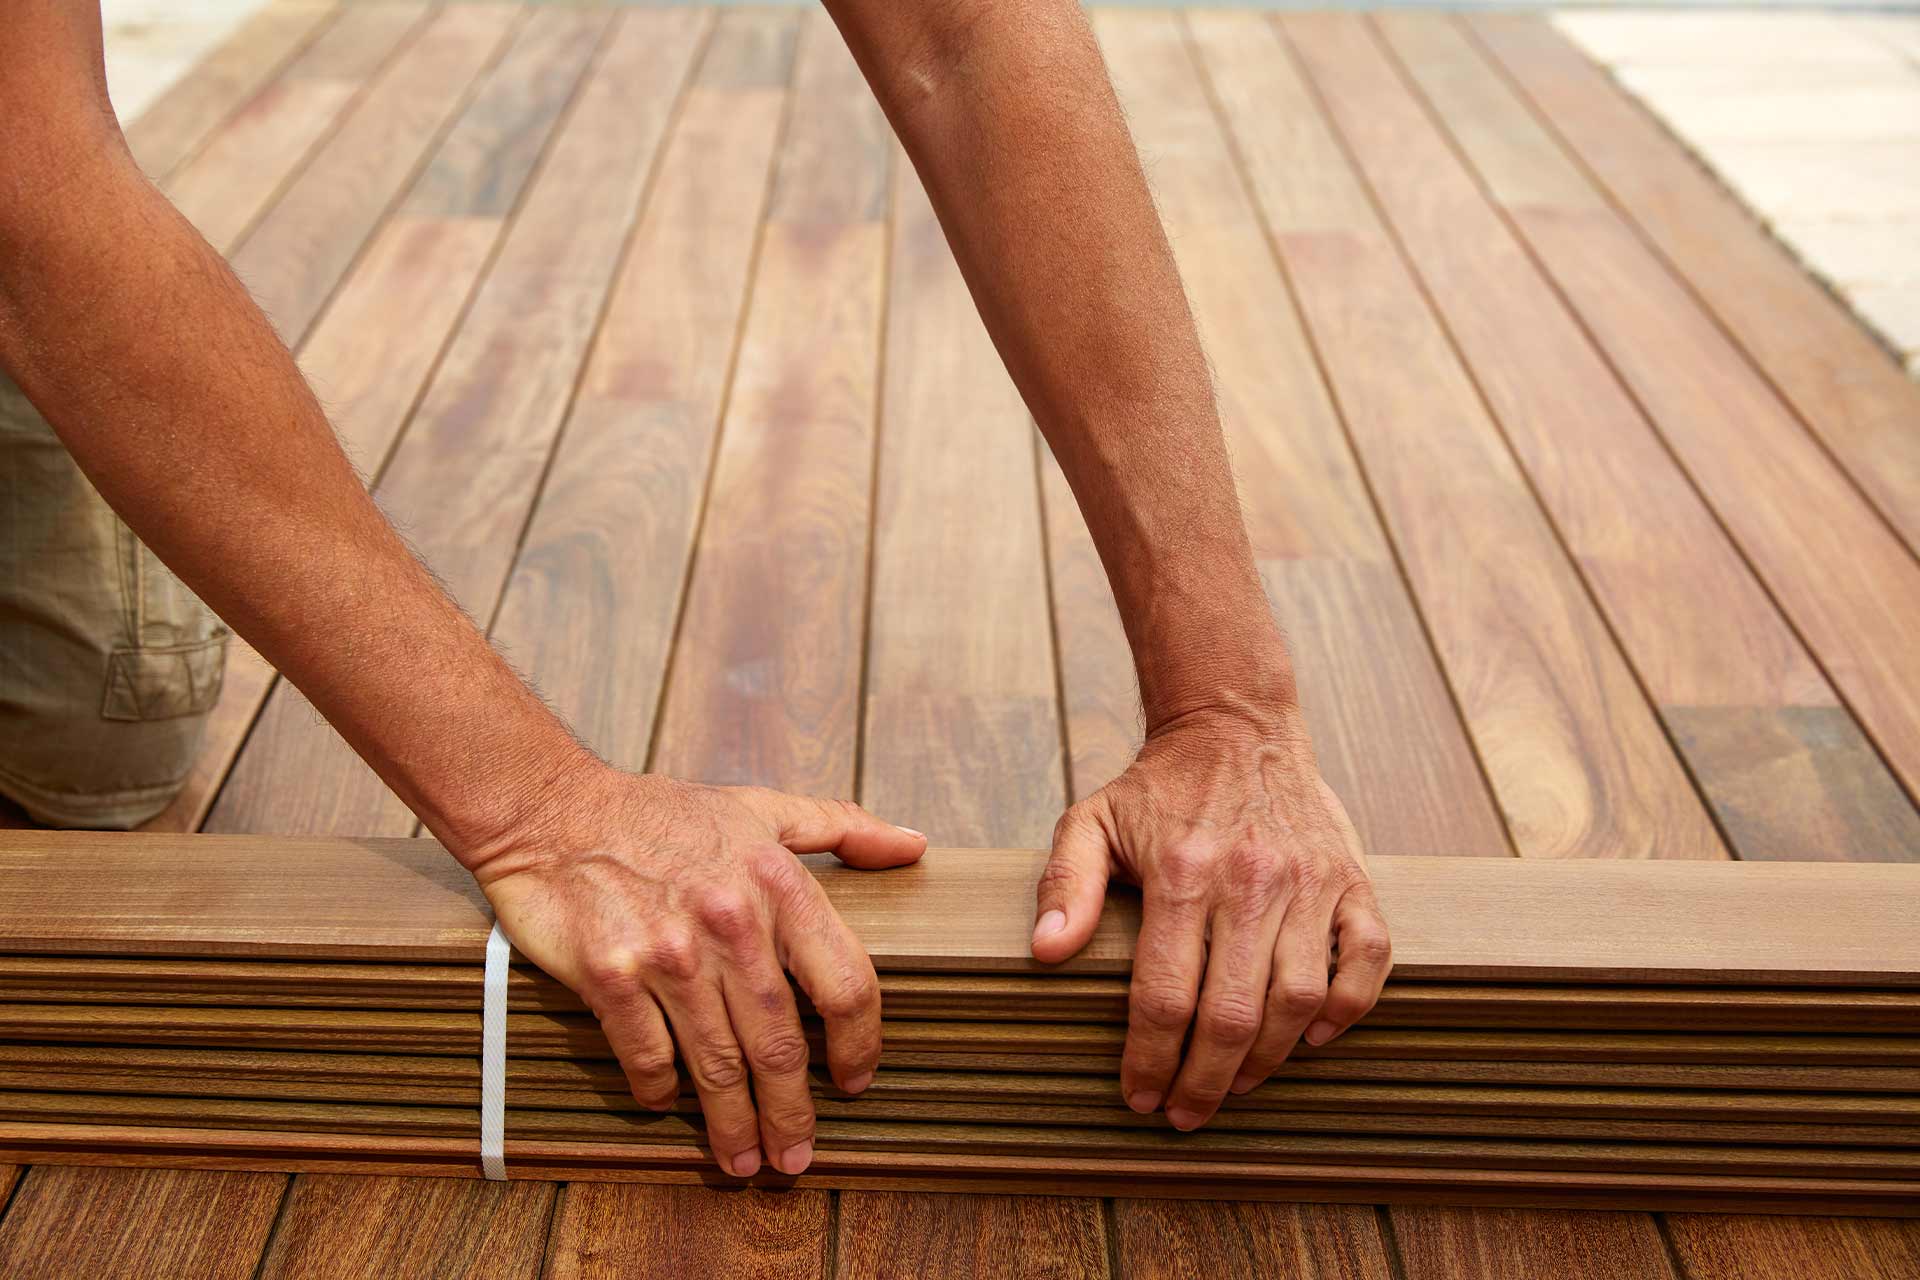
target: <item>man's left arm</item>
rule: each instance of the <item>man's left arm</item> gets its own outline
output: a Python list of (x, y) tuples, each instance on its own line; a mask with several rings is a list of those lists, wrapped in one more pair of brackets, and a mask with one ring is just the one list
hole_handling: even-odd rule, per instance
[(1351, 822), (1321, 778), (1296, 701), (1291, 665), (1255, 568), (1219, 425), (1208, 368), (1168, 244), (1088, 23), (1075, 0), (827, 0), (831, 11), (919, 172), (991, 337), (1075, 492), (1112, 583), (1138, 671), (1148, 736), (1128, 772), (1064, 814), (1039, 888), (1033, 954), (1049, 963), (1067, 958), (1091, 937), (1111, 874), (1139, 883), (1145, 899), (1120, 1085), (1130, 1105), (1191, 1129), (1211, 1117), (1228, 1090), (1243, 1092), (1267, 1077), (1301, 1038), (1323, 1044), (1373, 1007), (1390, 966), (1390, 948)]

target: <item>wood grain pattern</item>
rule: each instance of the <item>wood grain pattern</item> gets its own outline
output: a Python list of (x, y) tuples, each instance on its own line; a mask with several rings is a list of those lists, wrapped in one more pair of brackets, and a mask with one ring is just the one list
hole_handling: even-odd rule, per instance
[(137, 162), (152, 180), (161, 182), (200, 148), (224, 121), (274, 78), (289, 60), (339, 16), (340, 9), (333, 3), (303, 3), (281, 0), (250, 13), (227, 38), (130, 122), (122, 122), (124, 135)]
[(308, 329), (370, 233), (446, 125), (455, 117), (470, 86), (496, 55), (521, 15), (510, 6), (449, 6), (430, 16), (405, 48), (388, 63), (304, 169), (230, 257), (235, 270), (289, 343)]
[(0, 1274), (23, 1279), (90, 1275), (167, 1280), (182, 1276), (240, 1280), (253, 1275), (288, 1179), (279, 1174), (148, 1169), (75, 1168), (44, 1166), (26, 1172), (0, 1226)]
[(1889, 1280), (1920, 1273), (1920, 1223), (1892, 1219), (1790, 1218), (1773, 1219), (1744, 1215), (1708, 1216), (1676, 1214), (1666, 1217), (1667, 1235), (1688, 1280)]
[(1667, 1280), (1675, 1276), (1653, 1217), (1641, 1214), (1602, 1214), (1523, 1210), (1396, 1206), (1388, 1211), (1406, 1280), (1442, 1280), (1466, 1274), (1491, 1280), (1528, 1280), (1547, 1275), (1573, 1280)]
[[(1920, 842), (1920, 820), (1685, 476), (1399, 75), (1361, 18), (1319, 20), (1299, 44), (1322, 99), (1515, 452), (1670, 732), (1743, 858), (1848, 858)], [(1482, 62), (1448, 21), (1416, 15), (1391, 15), (1379, 20), (1388, 41), (1444, 120), (1498, 117), (1481, 106), (1490, 82)], [(1781, 788), (1783, 768), (1795, 771), (1791, 788)], [(1769, 795), (1788, 795), (1794, 802), (1768, 804)]]
[(230, 117), (191, 161), (168, 176), (160, 187), (217, 251), (230, 253), (275, 194), (378, 68), (406, 42), (427, 11), (417, 4), (350, 8), (270, 82)]
[(675, 620), (694, 543), (700, 507), (791, 75), (796, 22), (785, 16), (729, 14), (721, 18), (674, 127), (504, 596), (492, 633), (587, 744), (615, 764), (638, 769), (646, 763)]
[(262, 1280), (306, 1280), (313, 1277), (397, 1276), (460, 1280), (532, 1280), (539, 1276), (557, 1187), (546, 1184), (304, 1174), (294, 1180), (258, 1273)]
[[(1911, 641), (1920, 620), (1920, 564), (1748, 360), (1625, 220), (1592, 198), (1577, 205), (1509, 205), (1511, 220), (1569, 300), (1800, 633), (1911, 794), (1920, 786), (1920, 648)], [(1500, 65), (1556, 123), (1597, 113), (1625, 129), (1624, 100), (1560, 40), (1526, 24), (1477, 26)], [(1747, 226), (1740, 236), (1712, 237), (1718, 254), (1759, 236)], [(1510, 93), (1501, 98), (1508, 113), (1521, 117), (1527, 105)], [(1913, 858), (1915, 848), (1894, 846), (1876, 856)], [(1656, 163), (1636, 149), (1634, 164)], [(1691, 164), (1675, 151), (1672, 164)]]
[(545, 1280), (640, 1280), (697, 1275), (740, 1277), (744, 1280), (784, 1280), (826, 1276), (829, 1207), (827, 1195), (815, 1192), (782, 1194), (748, 1188), (722, 1193), (698, 1186), (635, 1188), (575, 1181), (563, 1190), (550, 1239)]
[(1518, 20), (1486, 22), (1480, 29), (1593, 173), (1710, 308), (1912, 549), (1920, 548), (1920, 390), (1848, 309), (1802, 269), (1783, 246), (1756, 226), (1748, 210), (1674, 141), (1671, 135), (1547, 24)]
[[(1290, 635), (1305, 708), (1326, 777), (1348, 806), (1365, 844), (1378, 853), (1483, 855), (1507, 852), (1508, 841), (1407, 594), (1278, 269), (1176, 24), (1162, 18), (1100, 14), (1096, 26), (1150, 176), (1216, 374), (1220, 408), (1257, 559), (1277, 618)], [(1131, 701), (1105, 711), (1107, 723), (1135, 713)], [(1294, 118), (1262, 100), (1262, 122)], [(1067, 684), (1068, 703), (1087, 698), (1090, 686)], [(1062, 649), (1073, 644), (1073, 619), (1062, 616)], [(1098, 687), (1118, 691), (1126, 678), (1115, 672)], [(1100, 779), (1075, 775), (1081, 793)]]
[(834, 1274), (837, 1280), (930, 1280), (990, 1275), (1010, 1280), (1095, 1280), (1109, 1275), (1105, 1231), (1099, 1199), (985, 1195), (945, 1195), (909, 1192), (847, 1191), (840, 1195)]
[(1118, 1272), (1128, 1280), (1262, 1280), (1282, 1276), (1310, 1280), (1389, 1280), (1393, 1273), (1375, 1211), (1371, 1207), (1219, 1202), (1178, 1203), (1124, 1199), (1116, 1202)]
[[(1522, 855), (1570, 857), (1725, 857), (1718, 836), (1482, 403), (1378, 221), (1355, 222), (1343, 207), (1341, 222), (1299, 211), (1290, 225), (1268, 219), (1335, 391), (1484, 764)], [(1336, 149), (1301, 148), (1296, 167), (1333, 164)], [(1228, 127), (1242, 135), (1259, 127), (1253, 119), (1229, 116)], [(1283, 58), (1265, 61), (1275, 78), (1292, 74)], [(1312, 25), (1287, 28), (1310, 36)]]

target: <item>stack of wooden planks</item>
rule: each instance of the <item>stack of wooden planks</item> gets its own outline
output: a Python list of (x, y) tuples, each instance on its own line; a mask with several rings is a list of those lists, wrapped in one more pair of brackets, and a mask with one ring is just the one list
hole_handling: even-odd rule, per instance
[[(1122, 1106), (1116, 1084), (1137, 902), (1118, 892), (1094, 941), (1065, 971), (1040, 971), (1025, 954), (1038, 852), (935, 850), (916, 867), (872, 874), (807, 859), (880, 970), (887, 1026), (882, 1071), (865, 1095), (847, 1099), (820, 1076), (816, 1185), (1325, 1199), (1605, 1204), (1916, 1212), (1920, 1198), (1920, 866), (1377, 859), (1373, 872), (1396, 938), (1396, 976), (1370, 1020), (1327, 1046), (1299, 1051), (1279, 1074), (1190, 1135)], [(430, 841), (0, 833), (0, 1158), (34, 1161), (476, 1175), (482, 961), (490, 914), (465, 873)], [(531, 967), (515, 966), (509, 984), (506, 1151), (517, 1177), (715, 1181), (692, 1099), (665, 1115), (635, 1105), (596, 1023), (571, 993)]]

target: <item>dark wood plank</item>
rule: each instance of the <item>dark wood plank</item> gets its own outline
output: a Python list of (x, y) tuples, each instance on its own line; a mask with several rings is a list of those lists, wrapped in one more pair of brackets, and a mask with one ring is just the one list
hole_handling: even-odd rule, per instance
[(167, 1280), (183, 1276), (239, 1280), (253, 1275), (288, 1180), (283, 1174), (147, 1169), (87, 1168), (40, 1165), (26, 1172), (0, 1226), (0, 1274), (25, 1280), (86, 1275)]
[[(1155, 189), (1217, 379), (1220, 408), (1256, 556), (1277, 618), (1290, 637), (1303, 701), (1326, 777), (1345, 801), (1368, 848), (1381, 853), (1504, 854), (1508, 841), (1411, 602), (1251, 202), (1176, 25), (1157, 18), (1102, 14), (1096, 24)], [(1090, 682), (1084, 667), (1098, 652), (1122, 660), (1110, 641), (1081, 654), (1078, 617), (1058, 608), (1065, 689), (1075, 752), (1085, 732), (1107, 736), (1137, 713), (1128, 675), (1114, 669)], [(1261, 103), (1262, 138), (1274, 122), (1295, 120), (1292, 107)], [(1064, 510), (1064, 485), (1049, 493), (1049, 517), (1056, 526), (1079, 521)], [(1105, 779), (1079, 769), (1073, 782), (1081, 795)], [(1310, 168), (1291, 174), (1311, 185)]]
[(833, 1275), (839, 1280), (936, 1280), (991, 1276), (999, 1280), (1092, 1280), (1109, 1275), (1101, 1201), (1092, 1198), (842, 1191)]
[[(1269, 222), (1344, 414), (1520, 853), (1531, 857), (1726, 857), (1706, 811), (1449, 342), (1379, 221), (1344, 201), (1335, 210), (1269, 209)], [(1290, 171), (1340, 164), (1348, 182), (1357, 183), (1336, 146), (1301, 147), (1293, 168), (1255, 180), (1256, 191), (1276, 187)], [(1321, 19), (1288, 17), (1288, 31), (1311, 45)], [(1256, 131), (1259, 119), (1229, 114), (1228, 126), (1240, 137)], [(1298, 74), (1277, 58), (1268, 63), (1276, 79)]]
[[(492, 614), (607, 293), (614, 266), (634, 222), (661, 139), (710, 18), (696, 10), (624, 14), (558, 130), (528, 193), (374, 492), (459, 600), (483, 620)], [(208, 821), (209, 829), (401, 834), (413, 829), (413, 817), (292, 686), (283, 684), (271, 696)], [(430, 203), (443, 198), (437, 185), (424, 198)]]
[(1388, 1280), (1393, 1274), (1376, 1211), (1370, 1206), (1329, 1206), (1217, 1201), (1185, 1202), (1122, 1200), (1116, 1202), (1118, 1274), (1130, 1280)]
[(151, 179), (161, 182), (197, 150), (230, 115), (270, 82), (297, 53), (340, 15), (336, 4), (323, 3), (269, 3), (250, 15), (187, 74), (161, 94), (133, 121), (123, 122), (124, 134), (134, 157)]
[(544, 1183), (306, 1174), (295, 1178), (258, 1274), (262, 1280), (299, 1280), (385, 1276), (445, 1280), (534, 1280), (540, 1273), (557, 1187)]
[[(1920, 842), (1920, 820), (1719, 525), (1616, 379), (1359, 17), (1320, 21), (1300, 47), (1318, 92), (1516, 455), (1696, 779), (1744, 858), (1843, 858)], [(1471, 128), (1501, 113), (1480, 109), (1489, 84), (1484, 65), (1452, 24), (1433, 16), (1393, 15), (1380, 20), (1390, 42), (1443, 119)], [(1222, 45), (1240, 34), (1241, 23), (1222, 22)]]
[(296, 342), (319, 313), (360, 248), (446, 126), (458, 114), (467, 93), (521, 17), (517, 9), (503, 4), (446, 7), (429, 17), (409, 43), (386, 66), (291, 185), (230, 257), (235, 269), (286, 340)]
[(405, 44), (426, 13), (424, 5), (382, 5), (350, 8), (272, 81), (234, 113), (191, 161), (164, 179), (161, 189), (217, 250), (230, 253), (279, 189), (383, 63)]
[(1920, 1222), (1898, 1219), (1673, 1214), (1665, 1216), (1667, 1235), (1688, 1280), (1895, 1280), (1920, 1274)]
[[(1571, 303), (1814, 654), (1910, 794), (1920, 790), (1920, 619), (1920, 562), (1881, 519), (1834, 461), (1636, 229), (1591, 191), (1576, 203), (1506, 204), (1512, 222)], [(1596, 112), (1626, 128), (1618, 92), (1555, 35), (1527, 23), (1492, 23), (1479, 28), (1498, 63), (1551, 119), (1570, 126)], [(1500, 81), (1501, 94), (1488, 96), (1514, 121), (1508, 132), (1541, 127), (1510, 87)], [(1713, 238), (1716, 253), (1741, 253), (1742, 239), (1759, 241), (1761, 233), (1751, 226)], [(1882, 848), (1875, 856), (1910, 858), (1920, 852), (1910, 845)], [(1633, 164), (1654, 164), (1651, 149), (1639, 149)], [(1674, 164), (1692, 164), (1667, 142)], [(1480, 145), (1496, 146), (1500, 135), (1485, 133)]]
[(1494, 1280), (1536, 1280), (1547, 1275), (1559, 1280), (1672, 1280), (1675, 1275), (1653, 1217), (1643, 1214), (1574, 1212), (1536, 1209), (1476, 1209), (1396, 1205), (1389, 1213), (1405, 1280), (1451, 1280), (1462, 1275)]
[(1751, 213), (1654, 118), (1545, 22), (1491, 20), (1478, 29), (1496, 48), (1586, 166), (1688, 283), (1914, 551), (1920, 551), (1920, 388), (1835, 296), (1806, 273), (1787, 248), (1757, 225)]
[(563, 1189), (551, 1234), (544, 1280), (675, 1280), (689, 1276), (739, 1277), (743, 1280), (793, 1280), (826, 1276), (830, 1201), (825, 1192), (714, 1191), (703, 1187), (640, 1187), (574, 1182)]

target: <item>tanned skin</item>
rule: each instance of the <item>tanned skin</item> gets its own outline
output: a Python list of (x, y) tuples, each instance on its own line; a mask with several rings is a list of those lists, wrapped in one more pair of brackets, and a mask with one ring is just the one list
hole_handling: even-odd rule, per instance
[[(582, 996), (599, 1017), (639, 1102), (665, 1108), (679, 1090), (674, 1047), (699, 1093), (714, 1157), (731, 1173), (800, 1172), (813, 1157), (806, 1053), (788, 973), (824, 1015), (834, 1081), (854, 1094), (870, 1083), (880, 1055), (880, 1008), (872, 963), (793, 854), (829, 850), (860, 868), (912, 863), (927, 840), (843, 802), (621, 772), (584, 749), (436, 584), (371, 502), (284, 345), (221, 259), (138, 171), (106, 99), (98, 7), (55, 0), (15, 0), (0, 96), (0, 358), (104, 497), (180, 577), (298, 688), (481, 884), (518, 949)], [(1171, 254), (1089, 26), (1073, 0), (829, 0), (828, 6), (921, 176), (991, 336), (1073, 488), (1113, 584), (1139, 673), (1146, 742), (1128, 771), (1062, 816), (1037, 894), (1033, 955), (1064, 961), (1091, 937), (1111, 877), (1139, 885), (1145, 898), (1120, 1086), (1129, 1105), (1189, 1130), (1272, 1072), (1301, 1038), (1323, 1044), (1372, 1008), (1390, 967), (1390, 947), (1351, 821), (1319, 775), (1283, 642), (1264, 597), (1238, 507), (1206, 364)]]

